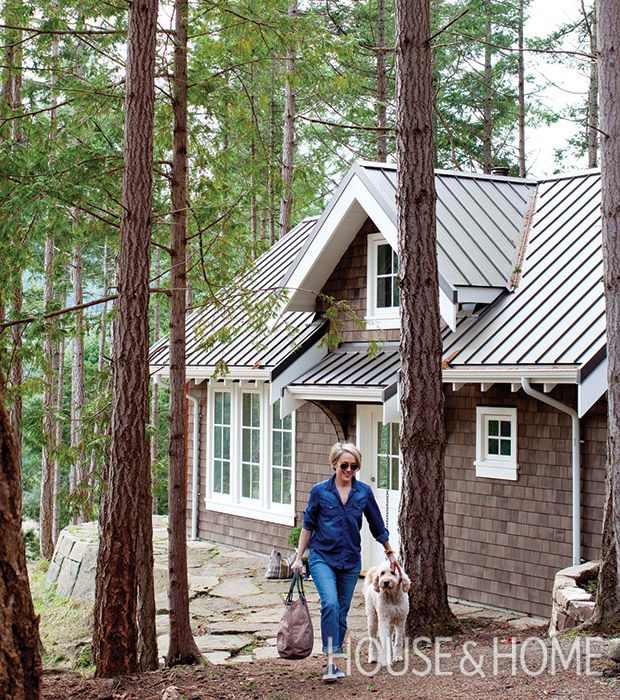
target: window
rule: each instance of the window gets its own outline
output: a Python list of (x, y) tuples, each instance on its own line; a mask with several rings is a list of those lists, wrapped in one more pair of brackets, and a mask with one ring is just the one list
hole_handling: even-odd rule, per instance
[(476, 446), (476, 476), (490, 478), (518, 480), (517, 447), (517, 408), (483, 407), (478, 406), (476, 411), (477, 415)]
[(379, 421), (377, 433), (378, 438), (377, 443), (377, 476), (378, 488), (393, 490), (399, 490), (400, 453), (399, 448), (399, 425), (396, 423), (385, 424)]
[(294, 521), (294, 415), (280, 419), (280, 400), (271, 405), (269, 384), (265, 383), (243, 382), (210, 383), (207, 407), (207, 491), (204, 502), (210, 510), (288, 525), (292, 525)]
[(384, 328), (397, 328), (399, 323), (398, 258), (396, 253), (379, 232), (368, 235), (367, 285), (367, 320), (376, 326)]
[(272, 468), (271, 472), (272, 502), (289, 506), (292, 502), (292, 444), (293, 440), (292, 419), (290, 415), (281, 420), (280, 415), (280, 402), (279, 400), (272, 406)]
[(213, 393), (214, 408), (213, 431), (213, 492), (220, 494), (230, 494), (230, 443), (231, 427), (230, 423), (231, 411), (231, 395), (227, 392), (218, 391)]
[(242, 425), (241, 429), (242, 435), (242, 498), (259, 499), (260, 495), (260, 396), (255, 393), (242, 393)]

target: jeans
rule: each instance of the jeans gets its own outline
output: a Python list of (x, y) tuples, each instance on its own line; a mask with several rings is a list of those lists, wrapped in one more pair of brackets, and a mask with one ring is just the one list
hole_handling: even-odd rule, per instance
[(356, 583), (361, 569), (361, 564), (352, 569), (336, 569), (327, 564), (321, 555), (310, 550), (309, 562), (312, 578), (318, 591), (321, 603), (321, 629), (323, 653), (342, 653), (342, 647), (347, 629), (347, 617)]

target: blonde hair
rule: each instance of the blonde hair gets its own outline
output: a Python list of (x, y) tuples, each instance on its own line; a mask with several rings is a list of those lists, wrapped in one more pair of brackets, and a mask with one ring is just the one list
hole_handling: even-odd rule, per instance
[(329, 458), (330, 464), (334, 467), (344, 452), (354, 455), (359, 468), (361, 468), (362, 462), (362, 456), (360, 451), (353, 443), (345, 442), (337, 442), (332, 447), (330, 451)]

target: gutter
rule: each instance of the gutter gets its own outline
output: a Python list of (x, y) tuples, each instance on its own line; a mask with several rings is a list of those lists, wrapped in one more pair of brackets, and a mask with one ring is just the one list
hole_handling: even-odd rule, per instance
[(528, 378), (522, 377), (521, 382), (522, 387), (526, 394), (567, 414), (571, 417), (572, 425), (572, 561), (573, 565), (581, 564), (580, 545), (581, 528), (580, 521), (581, 494), (580, 489), (580, 426), (578, 414), (574, 409), (532, 388)]
[(197, 540), (198, 513), (199, 493), (198, 495), (199, 481), (199, 450), (200, 428), (201, 416), (199, 399), (192, 395), (186, 392), (186, 397), (193, 405), (193, 439), (192, 462), (192, 502), (191, 525), (191, 540)]

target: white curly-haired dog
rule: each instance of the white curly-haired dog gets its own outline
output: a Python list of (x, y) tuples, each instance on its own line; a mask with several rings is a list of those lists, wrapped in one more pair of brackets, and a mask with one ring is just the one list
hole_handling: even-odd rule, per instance
[(379, 661), (383, 666), (391, 666), (392, 662), (403, 660), (403, 650), (405, 623), (409, 608), (409, 599), (407, 593), (410, 587), (410, 579), (398, 566), (392, 572), (390, 562), (387, 561), (379, 566), (370, 568), (366, 575), (363, 587), (368, 627), (369, 645), (369, 662), (377, 662), (377, 650), (380, 654)]

